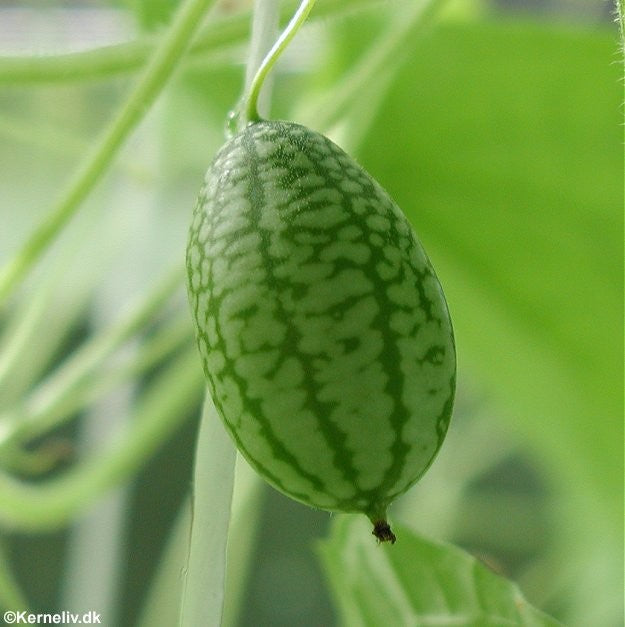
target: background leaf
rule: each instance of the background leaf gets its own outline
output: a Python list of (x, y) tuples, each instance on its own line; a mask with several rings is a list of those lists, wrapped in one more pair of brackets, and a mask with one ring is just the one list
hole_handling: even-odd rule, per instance
[[(394, 84), (359, 154), (363, 163), (386, 186), (415, 225), (446, 290), (456, 330), (461, 386), (478, 385), (490, 406), (493, 429), (505, 427), (528, 446), (533, 464), (561, 509), (555, 543), (566, 556), (577, 588), (571, 616), (582, 625), (596, 621), (590, 608), (611, 607), (615, 618), (622, 610), (616, 602), (622, 591), (622, 346), (622, 145), (619, 135), (621, 92), (615, 33), (524, 23), (483, 23), (443, 24), (418, 43)], [(603, 580), (601, 600), (590, 580)], [(598, 563), (592, 574), (584, 566), (590, 558)]]
[(334, 522), (329, 539), (321, 543), (320, 552), (344, 625), (361, 625), (375, 627), (382, 624), (425, 626), (447, 624), (485, 627), (510, 625), (540, 627), (560, 624), (527, 603), (516, 586), (497, 575), (474, 558), (453, 546), (434, 543), (417, 536), (406, 528), (393, 526), (398, 539), (395, 545), (378, 545), (371, 536), (367, 521), (363, 517), (339, 516)]
[(622, 224), (621, 205), (622, 147), (618, 133), (620, 101), (619, 68), (614, 64), (615, 40), (609, 35), (519, 24), (448, 25), (420, 43), (398, 78), (359, 154), (365, 163), (391, 191), (412, 220), (442, 276), (456, 323), (460, 357), (466, 368), (489, 382), (489, 390), (505, 403), (518, 426), (567, 466), (565, 472), (583, 475), (610, 509), (619, 482), (621, 383), (622, 310), (621, 291)]

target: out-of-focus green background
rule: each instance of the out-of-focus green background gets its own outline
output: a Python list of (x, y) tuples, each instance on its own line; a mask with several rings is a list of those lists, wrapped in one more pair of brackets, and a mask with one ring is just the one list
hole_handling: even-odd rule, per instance
[[(385, 33), (402, 2), (350, 2), (351, 9), (312, 20), (280, 63), (275, 81), (273, 115), (302, 122), (329, 134), (350, 151), (393, 196), (414, 225), (444, 286), (456, 330), (459, 376), (457, 404), (448, 438), (435, 464), (420, 483), (393, 506), (392, 516), (426, 535), (461, 545), (519, 584), (530, 602), (570, 625), (622, 626), (623, 419), (623, 215), (622, 69), (618, 33), (609, 2), (529, 2), (448, 2), (434, 19), (406, 40), (385, 70), (349, 98), (342, 118), (328, 128), (316, 127), (345, 83), (343, 78)], [(169, 267), (182, 262), (190, 214), (204, 171), (223, 139), (225, 116), (240, 96), (246, 43), (237, 39), (210, 53), (190, 56), (125, 147), (114, 166), (0, 318), (5, 345), (18, 307), (48, 289), (45, 313), (0, 390), (0, 410), (10, 410), (90, 336), (108, 327), (125, 306)], [(137, 78), (134, 70), (73, 79), (60, 73), (46, 81), (1, 78), (6, 55), (58, 54), (156, 35), (165, 28), (176, 1), (85, 2), (4, 2), (0, 7), (0, 124), (0, 263), (9, 259), (80, 163)], [(337, 621), (314, 547), (332, 521), (327, 513), (310, 510), (263, 486), (249, 516), (249, 558), (232, 558), (241, 598), (227, 597), (229, 620), (238, 625), (327, 626)], [(149, 593), (180, 508), (189, 491), (201, 390), (198, 382), (174, 433), (119, 493), (114, 535), (99, 547), (117, 564), (108, 625), (134, 625), (149, 612)], [(79, 531), (71, 527), (34, 534), (6, 528), (3, 547), (32, 606), (39, 611), (70, 608)], [(69, 453), (35, 481), (49, 481), (107, 439), (166, 361), (192, 343), (190, 320), (187, 335), (138, 379), (128, 376), (89, 412), (26, 445), (28, 449), (59, 442)], [(123, 350), (134, 352), (168, 317), (185, 316), (182, 284), (176, 301)], [(218, 2), (221, 15), (247, 10), (249, 2)], [(90, 568), (97, 572), (102, 558), (94, 546)], [(22, 477), (26, 475), (0, 455), (0, 464)], [(85, 437), (85, 424), (99, 424), (102, 431)]]

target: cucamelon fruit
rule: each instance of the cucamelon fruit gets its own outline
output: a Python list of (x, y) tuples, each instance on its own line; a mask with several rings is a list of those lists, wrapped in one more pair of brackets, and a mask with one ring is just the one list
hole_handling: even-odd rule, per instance
[(423, 248), (401, 210), (370, 175), (328, 138), (303, 126), (283, 121), (261, 121), (248, 125), (221, 148), (208, 171), (195, 208), (187, 250), (188, 289), (198, 344), (210, 393), (224, 424), (248, 462), (273, 486), (300, 502), (328, 510), (366, 513), (374, 524), (374, 534), (380, 540), (396, 540), (386, 521), (387, 504), (414, 484), (429, 467), (447, 432), (455, 391), (455, 350), (452, 328), (443, 292)]

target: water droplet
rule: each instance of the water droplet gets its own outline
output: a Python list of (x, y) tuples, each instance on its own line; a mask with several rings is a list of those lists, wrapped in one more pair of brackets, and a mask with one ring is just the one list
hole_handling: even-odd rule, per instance
[(246, 121), (244, 116), (245, 98), (241, 97), (232, 110), (231, 109), (227, 115), (225, 129), (226, 139), (229, 139), (236, 134), (244, 129)]
[(225, 127), (225, 131), (226, 139), (230, 139), (232, 137), (238, 132), (239, 128), (241, 114), (239, 109), (234, 109), (229, 111), (227, 115)]

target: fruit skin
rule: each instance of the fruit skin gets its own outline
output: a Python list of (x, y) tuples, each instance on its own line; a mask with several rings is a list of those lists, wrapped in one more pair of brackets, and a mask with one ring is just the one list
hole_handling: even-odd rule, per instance
[(187, 251), (188, 293), (195, 322), (197, 340), (212, 399), (241, 453), (268, 482), (296, 500), (321, 509), (364, 512), (375, 522), (384, 521), (386, 506), (416, 482), (428, 468), (443, 441), (451, 415), (455, 386), (455, 348), (452, 328), (443, 292), (423, 248), (400, 209), (370, 175), (329, 139), (299, 124), (277, 121), (261, 121), (248, 126), (222, 146), (209, 169), (194, 212)]

